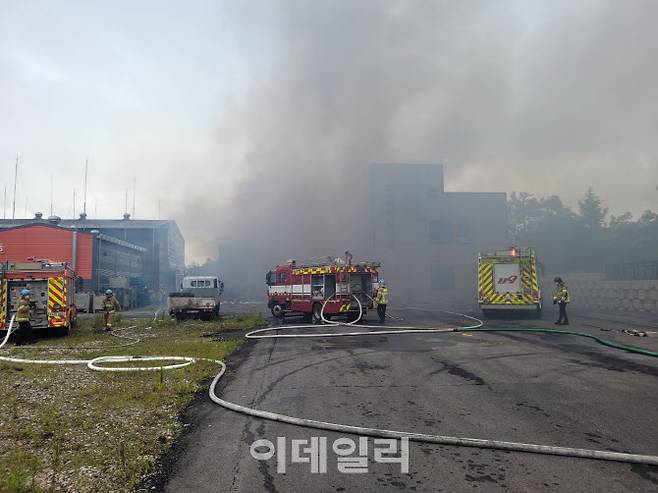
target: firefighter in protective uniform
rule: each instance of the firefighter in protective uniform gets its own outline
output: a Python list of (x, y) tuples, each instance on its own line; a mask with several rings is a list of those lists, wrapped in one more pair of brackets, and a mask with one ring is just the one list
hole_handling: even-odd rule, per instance
[(386, 312), (388, 301), (388, 289), (384, 281), (385, 280), (380, 280), (379, 287), (374, 301), (376, 305), (377, 311), (381, 325), (385, 323)]
[(18, 328), (16, 336), (16, 346), (34, 343), (32, 327), (30, 322), (31, 308), (29, 295), (31, 294), (26, 288), (20, 291), (21, 297), (18, 304), (16, 312), (16, 320), (18, 323)]
[(114, 295), (111, 289), (105, 291), (106, 296), (103, 302), (104, 317), (105, 331), (111, 331), (116, 311), (121, 309), (118, 301)]
[(559, 310), (559, 317), (555, 324), (558, 325), (569, 325), (569, 323), (566, 308), (567, 305), (570, 301), (570, 295), (565, 283), (560, 277), (555, 277), (554, 281), (556, 285), (556, 290), (553, 299), (554, 304), (558, 304)]

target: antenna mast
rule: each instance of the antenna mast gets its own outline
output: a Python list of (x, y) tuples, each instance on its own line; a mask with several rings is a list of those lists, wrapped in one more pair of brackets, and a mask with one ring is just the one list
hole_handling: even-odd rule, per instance
[(12, 219), (15, 219), (16, 205), (16, 196), (17, 182), (17, 178), (18, 166), (19, 158), (18, 154), (16, 155), (15, 170), (14, 185), (13, 196), (12, 215)]
[(76, 217), (76, 189), (74, 186), (73, 191), (73, 206), (72, 215), (72, 219), (75, 219)]
[(134, 220), (135, 216), (135, 207), (136, 187), (136, 176), (133, 176), (133, 194), (132, 201), (133, 199), (132, 210), (132, 217)]
[(3, 219), (7, 220), (6, 219), (6, 207), (7, 191), (7, 187), (5, 183), (4, 187), (4, 191), (3, 208)]
[(50, 216), (53, 216), (54, 211), (53, 208), (54, 195), (53, 192), (53, 175), (51, 175), (50, 178)]
[(85, 161), (84, 178), (84, 184), (83, 205), (83, 212), (86, 216), (87, 208), (86, 210), (87, 202), (87, 189), (88, 167), (88, 159), (87, 157)]

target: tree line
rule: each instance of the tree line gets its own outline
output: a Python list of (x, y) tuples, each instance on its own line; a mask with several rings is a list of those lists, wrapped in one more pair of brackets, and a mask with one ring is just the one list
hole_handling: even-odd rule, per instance
[(548, 273), (567, 272), (603, 272), (606, 267), (629, 262), (654, 262), (658, 260), (658, 214), (648, 209), (636, 219), (628, 212), (618, 216), (610, 215), (602, 200), (590, 187), (579, 202), (576, 211), (565, 205), (557, 195), (537, 198), (526, 192), (512, 192), (507, 201), (508, 213), (509, 236), (514, 245), (533, 247)]

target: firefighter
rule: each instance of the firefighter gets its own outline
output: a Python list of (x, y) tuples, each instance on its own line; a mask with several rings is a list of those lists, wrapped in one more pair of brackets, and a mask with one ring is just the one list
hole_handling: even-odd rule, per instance
[(375, 299), (377, 311), (381, 324), (385, 324), (386, 310), (388, 302), (388, 289), (386, 286), (385, 281), (381, 278)]
[(18, 328), (16, 340), (16, 344), (17, 346), (34, 343), (32, 327), (30, 321), (31, 310), (30, 299), (30, 293), (28, 289), (22, 289), (20, 293), (21, 297), (18, 304), (16, 312), (16, 319), (18, 323)]
[(559, 317), (555, 324), (558, 325), (569, 325), (569, 323), (566, 308), (567, 305), (570, 301), (570, 295), (565, 283), (560, 277), (555, 277), (554, 281), (556, 285), (556, 289), (555, 294), (553, 298), (553, 303), (558, 304), (559, 310)]
[(121, 309), (118, 301), (110, 288), (105, 291), (106, 296), (103, 302), (104, 317), (105, 331), (111, 331), (116, 311)]

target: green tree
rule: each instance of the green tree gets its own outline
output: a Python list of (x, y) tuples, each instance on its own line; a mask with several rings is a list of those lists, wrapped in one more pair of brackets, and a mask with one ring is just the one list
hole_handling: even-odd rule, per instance
[(593, 192), (592, 187), (589, 187), (582, 201), (578, 201), (581, 221), (586, 228), (593, 229), (599, 228), (604, 225), (605, 216), (607, 215), (608, 209), (603, 207), (601, 199)]

